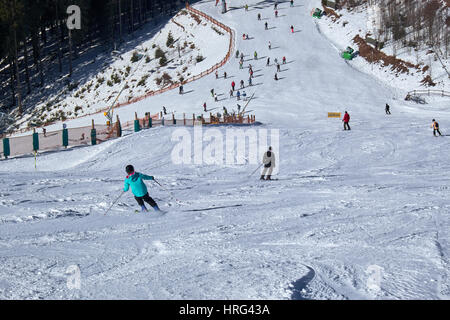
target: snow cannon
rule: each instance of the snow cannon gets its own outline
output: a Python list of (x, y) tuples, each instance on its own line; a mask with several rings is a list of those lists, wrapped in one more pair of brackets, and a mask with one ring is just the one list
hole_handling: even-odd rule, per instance
[(351, 60), (356, 57), (359, 53), (358, 51), (354, 51), (354, 49), (348, 46), (344, 52), (342, 52), (341, 57), (347, 60)]
[(321, 9), (317, 8), (316, 8), (312, 14), (313, 17), (319, 19), (321, 18), (324, 13)]

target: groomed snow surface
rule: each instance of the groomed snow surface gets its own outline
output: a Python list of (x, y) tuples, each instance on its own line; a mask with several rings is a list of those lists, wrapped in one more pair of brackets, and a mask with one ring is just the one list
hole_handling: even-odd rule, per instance
[[(248, 95), (255, 93), (255, 99), (247, 106), (262, 124), (254, 129), (280, 130), (277, 181), (258, 181), (258, 174), (248, 177), (258, 166), (250, 163), (229, 165), (174, 165), (170, 155), (177, 142), (170, 141), (175, 128), (163, 127), (144, 131), (96, 146), (39, 155), (35, 171), (33, 156), (0, 162), (0, 298), (5, 299), (446, 299), (450, 297), (449, 263), (448, 136), (434, 138), (430, 129), (431, 119), (436, 118), (445, 134), (450, 123), (448, 101), (432, 98), (425, 106), (403, 101), (404, 92), (381, 83), (343, 61), (334, 46), (318, 31), (309, 13), (318, 1), (296, 1), (292, 9), (287, 2), (279, 2), (279, 18), (274, 18), (273, 1), (236, 1), (224, 16), (211, 0), (200, 2), (194, 6), (236, 30), (236, 48), (245, 53), (245, 66), (251, 63), (255, 72), (254, 86), (246, 89)], [(184, 87), (190, 93), (180, 96), (176, 90), (119, 110), (125, 115), (165, 105), (169, 111), (200, 113), (203, 102), (216, 111), (236, 109), (236, 100), (228, 98), (230, 83), (248, 79), (248, 69), (239, 70), (238, 59), (233, 58), (221, 70), (233, 78), (216, 80), (214, 74)], [(148, 181), (150, 193), (167, 214), (135, 213), (138, 207), (130, 192), (125, 194), (105, 217), (105, 212), (120, 194), (125, 176), (124, 167), (131, 162), (139, 172), (154, 175), (170, 193)], [(350, 112), (352, 131), (344, 132), (340, 119), (327, 119), (327, 112), (345, 112)], [(273, 79), (276, 70), (272, 60), (287, 57), (278, 82)], [(74, 265), (81, 271), (80, 289), (72, 289)], [(208, 91), (213, 87), (224, 96), (215, 104)], [(384, 115), (385, 102), (390, 103), (392, 115)], [(242, 33), (248, 33), (251, 39), (241, 40)], [(261, 59), (252, 60), (255, 49)], [(261, 13), (263, 20), (257, 22), (257, 13)], [(269, 23), (269, 30), (264, 30), (264, 21)], [(290, 33), (290, 25), (294, 25), (296, 33)], [(271, 66), (266, 66), (267, 57), (271, 58)], [(242, 6), (249, 3), (248, 13)]]

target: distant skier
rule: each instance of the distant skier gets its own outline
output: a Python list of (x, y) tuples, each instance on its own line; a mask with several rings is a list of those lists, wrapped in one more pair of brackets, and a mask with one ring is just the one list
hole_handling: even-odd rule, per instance
[(437, 121), (435, 119), (431, 120), (433, 121), (432, 126), (433, 130), (433, 134), (435, 137), (436, 135), (437, 137), (436, 132), (440, 135), (438, 136), (442, 136), (439, 129), (439, 125)]
[(239, 50), (237, 50), (235, 55), (236, 59), (239, 58)]
[(246, 101), (247, 99), (247, 95), (245, 91), (245, 89), (242, 94), (243, 100)]
[(240, 100), (240, 96), (241, 94), (239, 90), (238, 89), (237, 93), (236, 97), (237, 95), (237, 100)]
[(281, 68), (279, 63), (277, 63), (277, 72), (281, 72)]
[(258, 20), (261, 20), (261, 14), (259, 12), (257, 16)]
[(343, 120), (344, 126), (344, 130), (351, 130), (350, 125), (349, 127), (350, 116), (346, 110), (345, 112), (342, 122)]
[(218, 76), (218, 72), (217, 69), (215, 73), (216, 79), (218, 79), (219, 75)]
[(160, 211), (160, 210), (156, 202), (150, 197), (146, 186), (143, 180), (154, 180), (154, 176), (148, 176), (141, 173), (135, 172), (133, 165), (127, 165), (126, 170), (127, 176), (124, 183), (124, 192), (126, 192), (131, 188), (132, 192), (134, 195), (136, 200), (141, 207), (143, 212), (148, 212), (146, 207), (144, 201), (148, 203), (155, 211)]
[(290, 28), (291, 29), (291, 33), (294, 33), (294, 28), (292, 24)]
[(274, 80), (278, 81), (279, 79), (277, 75), (277, 73), (275, 73)]
[(179, 88), (179, 94), (183, 94), (184, 92), (184, 88), (182, 84)]
[(258, 59), (258, 55), (256, 50), (254, 53), (254, 59), (257, 60)]
[(241, 111), (241, 105), (237, 104), (238, 110), (239, 115)]
[(276, 1), (274, 5), (274, 10), (277, 10), (278, 6), (278, 1)]
[(270, 64), (270, 57), (268, 57), (267, 60), (266, 66), (269, 66)]
[(244, 56), (243, 51), (242, 53), (241, 51), (240, 57), (243, 62)]
[(231, 88), (229, 93), (230, 97), (230, 98), (234, 96), (233, 94), (234, 92)]
[(252, 87), (252, 77), (250, 76), (248, 82), (250, 87), (251, 85)]
[(167, 111), (164, 105), (163, 107), (163, 111), (164, 115), (167, 115)]
[(214, 93), (214, 98), (215, 102), (218, 102), (218, 97), (217, 93)]
[(206, 101), (203, 105), (204, 112), (207, 112), (207, 106)]
[(249, 5), (245, 4), (245, 11), (248, 11), (248, 6)]
[(212, 89), (210, 90), (212, 97), (214, 97), (214, 89)]
[(240, 69), (243, 69), (243, 60), (241, 60), (239, 64)]
[(227, 79), (227, 74), (228, 73), (224, 72), (224, 79)]
[(276, 9), (275, 14), (276, 19), (278, 16), (278, 11)]
[(294, 5), (294, 0), (290, 0), (290, 7), (293, 7)]
[(283, 62), (283, 64), (286, 64), (286, 58), (284, 55), (282, 60)]
[[(268, 151), (264, 153), (263, 159), (263, 163), (264, 167), (260, 180), (267, 180), (271, 180), (271, 176), (274, 168), (275, 168), (275, 155), (272, 150), (272, 147), (269, 147)], [(265, 176), (267, 172), (267, 178), (265, 179)]]
[(231, 85), (233, 92), (235, 89), (235, 83), (236, 82), (232, 81)]
[(269, 23), (265, 22), (265, 30), (268, 30), (268, 24)]
[(228, 114), (228, 112), (225, 106), (223, 106), (223, 112), (224, 116), (227, 116)]
[(240, 87), (241, 89), (244, 88), (245, 85), (244, 80), (241, 80), (240, 83)]
[(385, 113), (388, 115), (392, 114), (391, 113), (390, 110), (390, 106), (386, 103), (385, 109)]
[(271, 41), (269, 41), (268, 46), (269, 50), (271, 50)]

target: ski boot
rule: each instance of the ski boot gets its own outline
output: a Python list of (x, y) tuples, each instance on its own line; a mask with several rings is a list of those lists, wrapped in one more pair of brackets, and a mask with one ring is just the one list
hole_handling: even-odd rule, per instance
[(260, 180), (265, 180), (264, 175), (261, 175)]
[(146, 205), (142, 205), (141, 208), (142, 212), (148, 212), (148, 209), (144, 206)]
[(272, 180), (270, 175), (268, 175), (266, 179), (267, 180)]
[(161, 211), (159, 207), (158, 206), (154, 206), (153, 208), (155, 212), (157, 212)]

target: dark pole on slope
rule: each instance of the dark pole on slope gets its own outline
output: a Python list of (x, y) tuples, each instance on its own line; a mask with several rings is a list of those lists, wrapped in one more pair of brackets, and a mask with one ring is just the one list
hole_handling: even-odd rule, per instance
[(123, 190), (122, 192), (119, 196), (113, 203), (110, 207), (105, 213), (104, 215), (106, 215), (112, 208), (123, 195), (125, 193)]
[(249, 176), (250, 177), (255, 173), (261, 168), (263, 164), (260, 164), (256, 170), (252, 172)]

